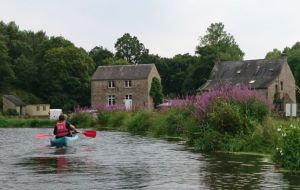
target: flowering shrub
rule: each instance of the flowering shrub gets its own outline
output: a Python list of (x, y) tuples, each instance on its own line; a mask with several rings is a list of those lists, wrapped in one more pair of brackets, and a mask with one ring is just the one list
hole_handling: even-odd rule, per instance
[(274, 157), (275, 161), (279, 164), (284, 168), (291, 170), (299, 170), (300, 168), (300, 126), (291, 124), (290, 126), (285, 128), (281, 127), (280, 126), (277, 130), (280, 134), (280, 141), (278, 146), (276, 149)]
[(202, 119), (206, 117), (215, 99), (221, 99), (226, 102), (233, 101), (250, 108), (252, 104), (256, 104), (255, 106), (263, 105), (263, 112), (268, 110), (267, 104), (265, 103), (263, 99), (256, 91), (252, 90), (245, 86), (233, 86), (227, 83), (221, 87), (212, 89), (200, 95), (193, 96), (189, 96), (184, 99), (176, 99), (171, 101), (170, 108), (183, 108), (190, 107), (194, 108), (194, 112), (197, 117)]
[(204, 123), (209, 123), (213, 127), (220, 131), (224, 132), (229, 132), (233, 134), (240, 133), (247, 133), (254, 128), (257, 122), (262, 122), (267, 114), (269, 109), (267, 105), (259, 94), (255, 91), (251, 90), (244, 86), (234, 86), (226, 84), (222, 87), (213, 89), (200, 95), (187, 97), (184, 99), (176, 99), (171, 101), (171, 108), (192, 108), (193, 115)]
[(99, 104), (94, 108), (97, 110), (99, 111), (97, 112), (112, 112), (121, 111), (125, 111), (126, 109), (125, 110), (125, 105), (123, 104), (108, 105), (104, 104)]

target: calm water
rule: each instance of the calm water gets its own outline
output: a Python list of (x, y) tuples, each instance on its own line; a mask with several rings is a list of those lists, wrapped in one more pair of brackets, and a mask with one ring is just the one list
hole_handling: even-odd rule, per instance
[(193, 153), (186, 151), (184, 146), (159, 140), (146, 138), (115, 132), (98, 132), (96, 139), (91, 139), (83, 136), (76, 142), (75, 146), (64, 149), (49, 148), (48, 139), (34, 139), (32, 135), (40, 133), (48, 133), (52, 129), (0, 129), (0, 189), (80, 189), (163, 189), (251, 189), (300, 189), (300, 174), (296, 175), (280, 172), (271, 164), (268, 158), (258, 156), (223, 154), (206, 155)]

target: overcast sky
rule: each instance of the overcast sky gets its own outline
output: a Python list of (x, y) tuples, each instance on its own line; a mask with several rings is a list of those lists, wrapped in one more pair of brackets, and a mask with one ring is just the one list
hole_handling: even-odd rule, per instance
[(213, 22), (223, 22), (227, 32), (233, 35), (237, 43), (245, 53), (245, 59), (257, 59), (264, 58), (265, 54), (275, 48), (282, 49), (287, 46), (291, 46), (299, 40), (300, 36), (300, 1), (295, 0), (177, 0), (0, 0), (0, 20), (6, 22), (15, 21), (21, 30), (45, 31), (48, 36), (62, 36), (88, 51), (97, 46), (102, 46), (115, 53), (114, 46), (115, 42), (126, 32), (139, 39), (151, 53), (166, 57), (172, 57), (177, 54), (189, 53), (194, 55), (196, 45), (199, 43), (199, 37), (205, 35), (207, 27)]

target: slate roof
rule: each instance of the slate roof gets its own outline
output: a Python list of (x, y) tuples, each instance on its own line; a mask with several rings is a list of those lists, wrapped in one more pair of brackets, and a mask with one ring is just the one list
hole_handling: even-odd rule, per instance
[(154, 64), (140, 64), (136, 65), (117, 65), (103, 66), (99, 66), (92, 76), (92, 80), (121, 80), (128, 79), (132, 80), (137, 79), (147, 79)]
[(26, 104), (21, 100), (15, 96), (11, 95), (3, 95), (3, 97), (7, 99), (13, 103), (17, 106), (25, 106)]
[(211, 73), (209, 80), (202, 86), (197, 90), (205, 90), (217, 87), (222, 85), (225, 81), (233, 85), (237, 85), (239, 84), (248, 86), (249, 84), (253, 87), (257, 89), (266, 89), (275, 78), (279, 75), (283, 65), (287, 61), (283, 58), (275, 60), (260, 59), (258, 60), (234, 61), (229, 61), (221, 62), (215, 65)]

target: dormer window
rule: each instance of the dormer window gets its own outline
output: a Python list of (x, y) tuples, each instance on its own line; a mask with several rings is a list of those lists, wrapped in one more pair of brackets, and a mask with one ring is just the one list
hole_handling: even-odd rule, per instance
[(115, 88), (115, 81), (108, 81), (108, 88)]
[(125, 80), (125, 88), (131, 88), (132, 86), (132, 81), (130, 80)]

